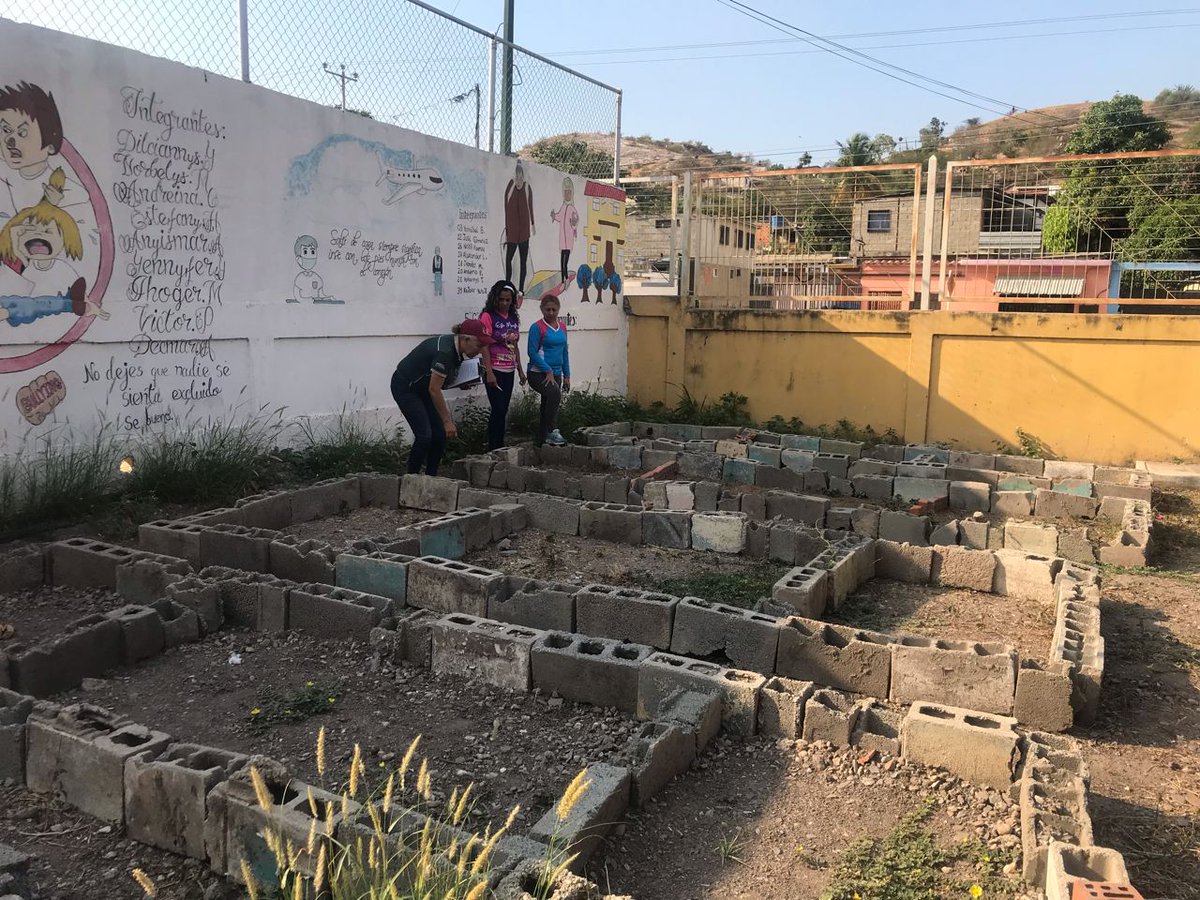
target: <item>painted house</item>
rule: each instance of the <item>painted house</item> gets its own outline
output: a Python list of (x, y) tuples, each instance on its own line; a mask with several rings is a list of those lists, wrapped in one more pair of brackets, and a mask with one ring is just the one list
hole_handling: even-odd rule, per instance
[(605, 277), (599, 280), (593, 274), (593, 280), (599, 289), (605, 286), (611, 287), (614, 301), (621, 288), (621, 278), (625, 264), (626, 218), (625, 212), (626, 194), (620, 188), (588, 180), (584, 190), (586, 209), (584, 232), (586, 244), (586, 263), (593, 272), (602, 271)]

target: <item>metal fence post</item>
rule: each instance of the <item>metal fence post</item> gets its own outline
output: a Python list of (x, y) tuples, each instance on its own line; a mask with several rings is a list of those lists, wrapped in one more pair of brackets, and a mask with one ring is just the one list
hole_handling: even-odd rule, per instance
[(494, 152), (495, 148), (495, 135), (496, 73), (496, 40), (493, 35), (489, 40), (488, 63), (488, 135), (487, 148), (489, 153)]
[(677, 270), (678, 262), (678, 199), (679, 180), (677, 175), (672, 175), (671, 179), (670, 234), (670, 244), (668, 273), (670, 280), (669, 284), (674, 287), (678, 293), (680, 283)]
[(931, 274), (932, 258), (932, 247), (934, 228), (934, 206), (936, 198), (936, 181), (938, 162), (936, 154), (929, 157), (929, 172), (926, 196), (926, 204), (924, 220), (923, 248), (920, 309), (925, 310), (930, 309)]
[(684, 172), (684, 187), (682, 221), (682, 248), (679, 281), (681, 300), (686, 301), (693, 291), (693, 283), (690, 253), (692, 182), (692, 169)]
[(621, 91), (617, 91), (615, 98), (614, 156), (613, 173), (614, 186), (620, 186), (621, 140), (622, 102), (623, 95)]
[(951, 232), (952, 210), (952, 191), (954, 172), (954, 160), (947, 162), (945, 177), (945, 185), (943, 195), (943, 207), (942, 230), (939, 259), (939, 275), (938, 288), (939, 302), (944, 304), (950, 300), (951, 287), (948, 272), (949, 238)]
[(243, 82), (250, 82), (250, 70), (248, 24), (248, 0), (238, 0), (240, 50), (241, 78)]

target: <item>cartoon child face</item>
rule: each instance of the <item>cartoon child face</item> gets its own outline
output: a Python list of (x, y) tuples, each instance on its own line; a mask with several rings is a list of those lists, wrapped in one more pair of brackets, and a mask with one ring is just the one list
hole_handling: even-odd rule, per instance
[(13, 223), (11, 236), (14, 254), (21, 263), (43, 270), (50, 268), (54, 261), (62, 255), (65, 243), (61, 227), (55, 222), (39, 222), (33, 217), (29, 217)]
[(317, 261), (318, 247), (316, 240), (308, 236), (303, 236), (296, 241), (294, 248), (295, 258), (301, 270), (310, 272), (315, 266)]
[(11, 108), (0, 110), (0, 156), (9, 167), (19, 170), (44, 167), (52, 152), (51, 148), (43, 145), (43, 137), (41, 128), (37, 121), (29, 117), (26, 113)]
[(572, 180), (568, 178), (564, 178), (562, 185), (562, 191), (563, 201), (567, 203), (573, 202), (573, 184)]

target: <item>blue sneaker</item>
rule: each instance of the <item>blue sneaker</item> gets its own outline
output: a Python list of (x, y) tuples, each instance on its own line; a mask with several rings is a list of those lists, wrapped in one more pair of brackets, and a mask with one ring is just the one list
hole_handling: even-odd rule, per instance
[(567, 442), (561, 434), (559, 430), (555, 429), (546, 437), (546, 443), (555, 446), (566, 446)]

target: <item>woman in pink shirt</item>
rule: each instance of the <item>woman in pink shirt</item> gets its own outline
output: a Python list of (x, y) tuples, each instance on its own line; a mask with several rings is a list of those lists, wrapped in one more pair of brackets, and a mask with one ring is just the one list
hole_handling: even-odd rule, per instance
[(485, 306), (480, 318), (485, 330), (484, 350), (482, 356), (485, 375), (485, 387), (491, 408), (488, 429), (488, 449), (492, 450), (505, 446), (505, 439), (507, 414), (514, 388), (514, 378), (518, 377), (522, 385), (526, 385), (526, 375), (522, 366), (519, 344), (519, 316), (515, 304), (517, 290), (510, 281), (499, 280), (490, 289)]

